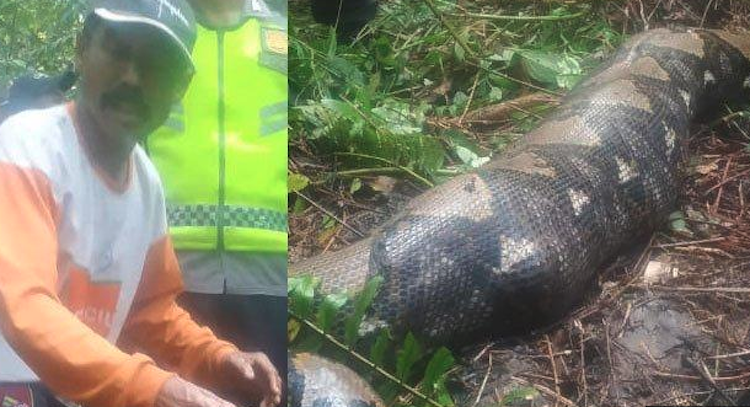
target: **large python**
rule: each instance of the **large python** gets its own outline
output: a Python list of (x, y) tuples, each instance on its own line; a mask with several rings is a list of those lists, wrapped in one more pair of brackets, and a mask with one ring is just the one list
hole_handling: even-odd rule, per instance
[(684, 142), (692, 120), (711, 108), (750, 95), (750, 36), (712, 30), (682, 29), (655, 29), (632, 37), (610, 59), (569, 93), (555, 112), (517, 144), (474, 173), (458, 176), (416, 198), (399, 214), (370, 237), (340, 251), (316, 257), (291, 265), (290, 275), (311, 274), (322, 279), (322, 291), (356, 290), (376, 274), (384, 280), (375, 302), (373, 317), (399, 329), (407, 329), (434, 343), (463, 343), (523, 329), (559, 318), (580, 300), (596, 273), (606, 261), (664, 222), (677, 203)]

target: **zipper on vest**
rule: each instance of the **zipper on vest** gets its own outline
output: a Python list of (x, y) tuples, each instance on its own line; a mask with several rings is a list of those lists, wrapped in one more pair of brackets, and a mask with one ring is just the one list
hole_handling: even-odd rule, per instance
[(222, 30), (217, 30), (218, 60), (218, 125), (219, 149), (218, 153), (219, 167), (218, 201), (217, 216), (217, 250), (221, 252), (224, 250), (224, 229), (225, 195), (225, 114), (224, 51), (224, 36), (225, 32)]

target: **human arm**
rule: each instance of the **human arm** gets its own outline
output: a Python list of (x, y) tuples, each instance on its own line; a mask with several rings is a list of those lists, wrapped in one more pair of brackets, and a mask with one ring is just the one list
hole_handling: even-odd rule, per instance
[(198, 326), (186, 311), (177, 305), (176, 298), (183, 288), (180, 271), (169, 236), (163, 235), (153, 242), (147, 255), (140, 283), (129, 314), (122, 331), (119, 342), (125, 349), (142, 349), (162, 363), (189, 380), (202, 385), (216, 387), (223, 360), (228, 354), (238, 350), (233, 344), (218, 340), (209, 329)]
[(281, 390), (281, 381), (275, 369), (266, 356), (260, 353), (241, 353), (232, 345), (216, 338), (209, 329), (200, 327), (190, 318), (189, 314), (177, 305), (175, 301), (183, 286), (179, 266), (168, 235), (158, 239), (149, 252), (140, 286), (122, 335), (120, 343), (129, 348), (142, 349), (186, 378), (211, 389), (235, 394), (242, 393), (249, 399), (258, 400), (265, 399), (268, 406), (277, 404)]
[(43, 172), (33, 168), (20, 166), (6, 160), (0, 162), (0, 259), (0, 327), (5, 338), (24, 361), (56, 394), (90, 406), (126, 407), (152, 407), (162, 385), (172, 374), (160, 369), (147, 357), (141, 354), (129, 355), (119, 350), (83, 323), (65, 307), (57, 294), (57, 259), (58, 253), (57, 230), (61, 210), (55, 199), (51, 182)]

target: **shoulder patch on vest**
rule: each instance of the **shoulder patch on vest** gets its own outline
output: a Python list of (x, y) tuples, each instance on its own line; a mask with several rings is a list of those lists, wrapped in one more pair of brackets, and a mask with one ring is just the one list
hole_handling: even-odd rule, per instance
[(263, 30), (264, 42), (267, 46), (268, 50), (278, 54), (288, 55), (288, 38), (287, 34), (284, 30), (278, 29), (266, 28)]

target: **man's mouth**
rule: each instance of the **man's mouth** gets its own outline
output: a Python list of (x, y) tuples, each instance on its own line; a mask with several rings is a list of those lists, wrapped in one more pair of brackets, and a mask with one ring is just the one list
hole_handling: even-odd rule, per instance
[(131, 115), (141, 117), (143, 116), (143, 109), (131, 104), (124, 103), (113, 106), (113, 110), (122, 114), (127, 115)]
[(149, 120), (149, 111), (139, 98), (135, 95), (131, 95), (132, 91), (130, 93), (122, 91), (123, 92), (105, 94), (102, 99), (101, 104), (104, 111), (110, 110), (110, 113), (115, 117), (117, 121), (122, 123), (127, 127), (136, 127), (143, 124)]
[(110, 111), (113, 119), (125, 128), (132, 130), (138, 129), (148, 122), (148, 112), (146, 108), (133, 103), (121, 102), (119, 103), (114, 103), (106, 107), (105, 109)]
[(118, 106), (110, 108), (111, 110), (119, 121), (125, 123), (130, 127), (132, 127), (144, 121), (142, 112), (138, 109), (132, 106), (123, 104)]

